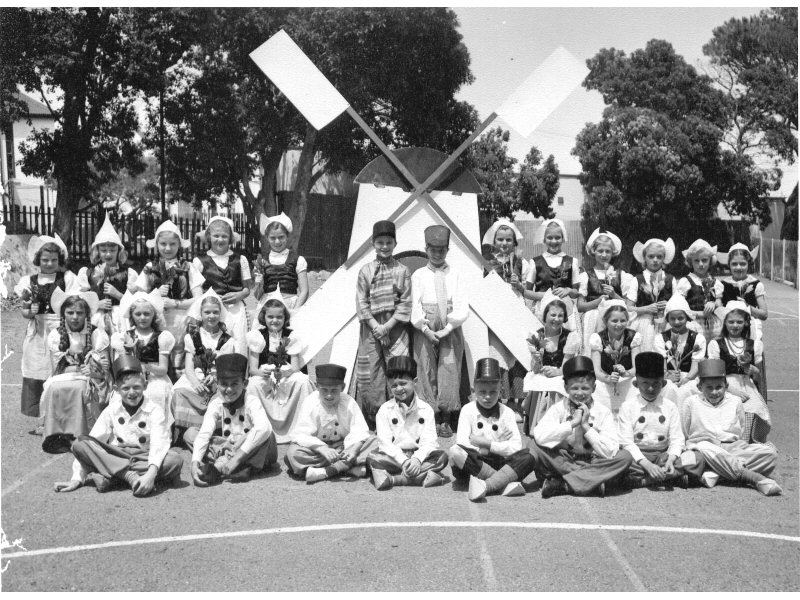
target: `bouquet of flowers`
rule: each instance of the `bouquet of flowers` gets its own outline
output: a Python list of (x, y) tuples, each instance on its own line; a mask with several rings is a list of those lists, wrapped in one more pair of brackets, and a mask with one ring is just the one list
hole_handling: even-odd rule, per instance
[(186, 298), (189, 294), (188, 283), (188, 266), (185, 260), (168, 268), (166, 266), (166, 261), (162, 258), (157, 261), (154, 265), (146, 265), (144, 270), (147, 274), (151, 282), (155, 281), (157, 276), (160, 281), (160, 285), (168, 285), (170, 288), (170, 297), (174, 299)]
[(218, 354), (212, 349), (208, 348), (204, 348), (203, 352), (198, 352), (195, 356), (195, 368), (200, 370), (202, 374), (202, 378), (198, 377), (204, 385), (209, 391), (208, 395), (209, 399), (215, 393), (217, 385), (216, 375), (215, 360)]
[(748, 282), (744, 280), (737, 282), (733, 282), (739, 291), (737, 299), (746, 303), (745, 296), (750, 293), (755, 291), (755, 284), (752, 282)]
[(753, 360), (752, 354), (746, 351), (744, 351), (736, 357), (738, 366), (741, 367), (745, 374), (749, 376), (749, 369), (752, 364)]
[(714, 290), (714, 278), (710, 275), (708, 275), (701, 281), (704, 294), (704, 301), (707, 303), (716, 301), (716, 294)]
[(613, 286), (619, 282), (619, 277), (620, 277), (619, 273), (615, 270), (613, 266), (609, 265), (605, 272), (605, 283), (613, 287)]
[[(630, 349), (623, 345), (623, 339), (617, 340), (610, 340), (609, 344), (604, 349), (604, 353), (608, 355), (613, 361), (613, 370), (618, 371), (617, 367), (621, 366), (621, 362), (626, 356), (630, 355)], [(615, 395), (617, 394), (617, 385), (615, 382), (613, 390)]]
[[(651, 298), (653, 303), (657, 303), (659, 296), (665, 285), (665, 277), (663, 271), (659, 271), (650, 275), (650, 284), (645, 286), (645, 290)], [(659, 325), (664, 322), (664, 312), (660, 310), (653, 316), (654, 323)]]

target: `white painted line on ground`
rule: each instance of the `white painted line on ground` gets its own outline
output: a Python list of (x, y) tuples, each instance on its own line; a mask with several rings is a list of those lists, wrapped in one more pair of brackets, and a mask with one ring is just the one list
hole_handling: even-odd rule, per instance
[[(599, 532), (614, 557), (617, 561), (636, 591), (643, 592), (647, 592), (646, 588), (630, 564), (614, 542), (606, 529), (600, 529)], [(588, 515), (592, 522), (596, 524), (599, 519), (586, 498), (578, 497), (580, 504)]]
[(71, 454), (60, 454), (55, 456), (38, 466), (27, 472), (26, 476), (3, 488), (2, 494), (0, 498), (4, 498), (18, 489), (35, 473), (51, 465), (66, 456), (71, 456)]
[(20, 383), (2, 383), (0, 385), (5, 386), (21, 387), (23, 385)]
[(769, 313), (772, 314), (782, 315), (782, 316), (794, 318), (798, 318), (798, 314), (786, 313), (781, 312), (774, 310), (770, 310)]
[(498, 521), (494, 522), (452, 521), (435, 521), (433, 522), (397, 522), (351, 523), (270, 528), (266, 529), (196, 534), (127, 540), (14, 552), (1, 552), (0, 556), (5, 559), (31, 557), (112, 548), (180, 542), (285, 534), (367, 529), (430, 528), (504, 528), (527, 529), (631, 531), (640, 532), (644, 531), (661, 533), (717, 535), (781, 541), (800, 543), (800, 537), (748, 531), (633, 525), (614, 525), (575, 523), (535, 523)]
[[(480, 560), (486, 585), (487, 591), (497, 591), (497, 582), (492, 559), (487, 547), (485, 537), (482, 529), (478, 528), (476, 534), (480, 550)], [(476, 506), (471, 501), (469, 507), (472, 518), (476, 522), (480, 522), (480, 516)]]
[(768, 389), (768, 392), (800, 392), (800, 390), (796, 389)]

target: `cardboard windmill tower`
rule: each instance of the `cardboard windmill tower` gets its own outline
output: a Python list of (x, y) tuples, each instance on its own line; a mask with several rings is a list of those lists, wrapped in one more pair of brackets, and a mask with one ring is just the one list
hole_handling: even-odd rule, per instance
[(472, 379), (475, 361), (489, 353), (489, 329), (516, 359), (526, 366), (531, 362), (525, 335), (541, 326), (536, 318), (495, 273), (484, 278), (481, 253), (477, 198), (480, 188), (473, 176), (456, 164), (456, 160), (498, 115), (525, 138), (571, 93), (589, 71), (565, 49), (559, 48), (493, 113), (449, 156), (428, 148), (389, 149), (282, 29), (250, 54), (251, 58), (317, 130), (322, 128), (346, 111), (384, 153), (366, 166), (356, 178), (360, 186), (347, 260), (302, 307), (292, 320), (293, 329), (307, 345), (301, 359), (306, 363), (332, 340), (331, 361), (348, 367), (348, 382), (353, 373), (358, 345), (359, 323), (356, 311), (356, 284), (359, 269), (373, 258), (370, 236), (373, 222), (384, 219), (396, 222), (397, 241), (396, 254), (421, 252), (424, 248), (424, 229), (433, 224), (447, 225), (452, 231), (447, 261), (461, 272), (466, 282), (471, 315), (462, 326), (466, 349), (465, 361)]

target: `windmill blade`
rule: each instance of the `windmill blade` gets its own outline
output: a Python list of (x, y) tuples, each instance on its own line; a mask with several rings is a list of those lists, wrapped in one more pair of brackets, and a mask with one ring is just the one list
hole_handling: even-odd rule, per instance
[(275, 85), (317, 130), (322, 129), (348, 108), (349, 104), (325, 76), (303, 52), (284, 30), (280, 30), (250, 54), (251, 58)]
[(590, 72), (586, 65), (560, 45), (554, 52), (550, 54), (520, 86), (511, 94), (496, 112), (505, 122), (525, 139), (577, 88)]

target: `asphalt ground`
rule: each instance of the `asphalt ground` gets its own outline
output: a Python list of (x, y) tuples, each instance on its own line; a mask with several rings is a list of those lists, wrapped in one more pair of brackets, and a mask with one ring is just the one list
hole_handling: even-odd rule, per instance
[(2, 550), (2, 591), (607, 591), (795, 591), (800, 589), (800, 510), (798, 478), (798, 291), (767, 281), (770, 315), (765, 331), (770, 407), (774, 426), (770, 438), (781, 452), (774, 477), (784, 489), (783, 496), (766, 498), (749, 488), (721, 485), (713, 489), (640, 489), (597, 498), (558, 497), (543, 501), (533, 474), (525, 483), (529, 493), (521, 498), (489, 497), (485, 503), (469, 503), (465, 492), (448, 484), (438, 488), (398, 488), (378, 493), (367, 480), (328, 481), (311, 485), (289, 477), (283, 465), (246, 483), (197, 488), (191, 486), (187, 451), (180, 485), (139, 500), (123, 489), (100, 495), (90, 486), (69, 494), (54, 494), (52, 482), (70, 479), (71, 456), (44, 454), (40, 438), (27, 433), (36, 423), (19, 413), (21, 343), (24, 336), (23, 318), (12, 312), (0, 313), (2, 364), (0, 402), (0, 516), (8, 544), (20, 539), (19, 546)]

